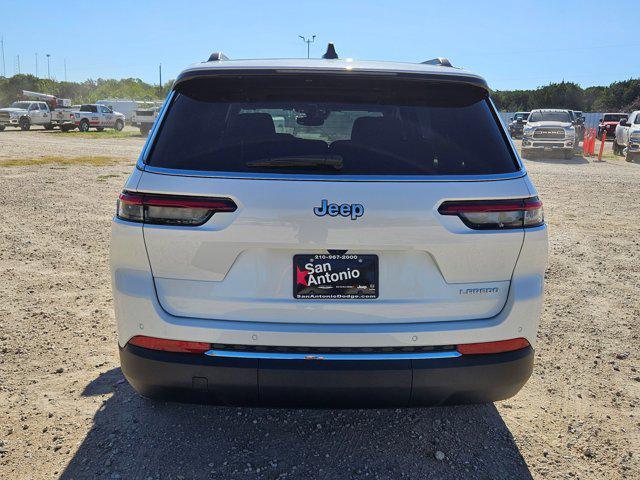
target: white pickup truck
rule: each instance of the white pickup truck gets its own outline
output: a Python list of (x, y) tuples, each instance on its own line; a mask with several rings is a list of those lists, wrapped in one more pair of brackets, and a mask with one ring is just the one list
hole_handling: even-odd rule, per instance
[(640, 160), (640, 109), (631, 113), (627, 119), (622, 119), (616, 127), (613, 148), (614, 154), (624, 155), (627, 161), (632, 162)]
[(73, 112), (75, 125), (82, 132), (87, 132), (90, 128), (94, 128), (98, 131), (102, 131), (106, 128), (113, 128), (119, 132), (125, 127), (125, 116), (121, 113), (113, 111), (110, 107), (96, 104), (83, 104), (78, 111)]
[(139, 102), (138, 108), (135, 109), (131, 120), (131, 125), (139, 127), (140, 131), (142, 135), (147, 135), (152, 127), (158, 115), (162, 105), (161, 102)]
[(66, 131), (73, 126), (73, 113), (71, 109), (65, 108), (58, 108), (51, 110), (49, 104), (44, 101), (27, 101), (14, 101), (10, 107), (0, 109), (0, 132), (7, 127), (15, 127), (25, 131), (30, 129), (34, 125), (38, 125), (50, 130), (57, 126)]

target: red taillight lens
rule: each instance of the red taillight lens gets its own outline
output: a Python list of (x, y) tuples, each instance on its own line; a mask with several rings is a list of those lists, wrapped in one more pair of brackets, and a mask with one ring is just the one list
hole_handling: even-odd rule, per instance
[(128, 343), (139, 347), (156, 350), (179, 353), (184, 353), (203, 354), (211, 348), (210, 343), (189, 341), (171, 340), (145, 336), (134, 336)]
[(204, 224), (214, 214), (220, 212), (233, 212), (238, 208), (231, 199), (225, 198), (194, 197), (136, 193), (124, 191), (119, 197), (117, 208), (117, 217), (128, 221), (170, 225), (197, 226)]
[(441, 215), (456, 215), (469, 227), (475, 229), (506, 229), (536, 227), (544, 224), (544, 217), (542, 203), (536, 196), (530, 198), (510, 200), (481, 200), (459, 201), (448, 201), (443, 203), (438, 210)]
[(524, 338), (517, 338), (508, 340), (500, 341), (464, 344), (457, 345), (457, 350), (462, 354), (488, 354), (508, 352), (522, 349), (530, 346), (530, 343)]

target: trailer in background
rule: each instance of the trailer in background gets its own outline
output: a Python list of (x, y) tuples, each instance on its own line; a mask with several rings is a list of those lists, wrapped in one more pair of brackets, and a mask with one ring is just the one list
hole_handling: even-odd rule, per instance
[(98, 100), (95, 104), (111, 107), (112, 110), (119, 112), (125, 115), (125, 119), (128, 124), (131, 120), (135, 109), (136, 109), (139, 102), (134, 100), (128, 99), (106, 99), (102, 100)]

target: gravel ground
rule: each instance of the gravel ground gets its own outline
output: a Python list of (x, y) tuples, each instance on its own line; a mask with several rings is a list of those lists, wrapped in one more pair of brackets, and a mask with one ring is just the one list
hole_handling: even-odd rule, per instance
[[(143, 138), (94, 139), (55, 134), (51, 132), (0, 132), (0, 188), (2, 192), (0, 245), (0, 479), (108, 479), (277, 478), (484, 479), (549, 478), (640, 479), (639, 365), (640, 273), (640, 165), (609, 159), (604, 164), (582, 159), (526, 161), (545, 204), (551, 242), (547, 289), (533, 378), (515, 398), (494, 405), (390, 410), (305, 410), (226, 408), (154, 402), (139, 397), (128, 385), (119, 370), (108, 268), (109, 225), (116, 197), (142, 145)], [(43, 155), (102, 155), (124, 159), (115, 165), (101, 167), (81, 165), (2, 166), (2, 158), (37, 158)]]

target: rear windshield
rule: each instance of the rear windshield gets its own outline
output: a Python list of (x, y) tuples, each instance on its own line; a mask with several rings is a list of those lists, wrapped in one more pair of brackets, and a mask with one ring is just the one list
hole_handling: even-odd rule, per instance
[(82, 105), (80, 109), (80, 111), (85, 112), (90, 112), (97, 113), (97, 106), (93, 105)]
[(330, 175), (401, 175), (405, 176), (502, 174), (518, 171), (518, 166), (484, 90), (472, 86), (397, 79), (296, 76), (292, 77), (251, 76), (213, 79), (192, 79), (178, 86), (147, 161), (148, 165), (162, 168), (222, 172)]

